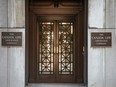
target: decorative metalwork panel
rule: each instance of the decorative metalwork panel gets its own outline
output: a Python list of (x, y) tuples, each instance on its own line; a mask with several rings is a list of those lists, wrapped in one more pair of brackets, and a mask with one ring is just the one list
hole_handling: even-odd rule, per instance
[(53, 42), (54, 37), (53, 39), (54, 35), (53, 30), (54, 30), (54, 26), (53, 22), (41, 22), (39, 25), (39, 43), (40, 41), (39, 46), (39, 54), (40, 52), (39, 57), (39, 74), (53, 74), (53, 70), (54, 66), (53, 68), (54, 62), (53, 64), (54, 60), (54, 53), (53, 55), (54, 52), (53, 47), (54, 49), (53, 45), (54, 47), (54, 40)]
[(73, 61), (73, 22), (59, 22), (59, 74), (73, 74), (73, 64), (74, 66)]

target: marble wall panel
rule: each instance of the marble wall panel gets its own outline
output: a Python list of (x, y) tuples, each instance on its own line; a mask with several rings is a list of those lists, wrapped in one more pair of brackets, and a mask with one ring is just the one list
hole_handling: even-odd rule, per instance
[(15, 46), (13, 47), (9, 47), (7, 53), (8, 51), (8, 84), (9, 86), (7, 87), (25, 87), (25, 29), (8, 29), (8, 32), (22, 32), (22, 46), (20, 47)]
[(8, 8), (8, 5), (7, 0), (0, 0), (0, 27), (7, 27), (7, 18), (8, 20), (7, 14), (8, 10), (7, 12)]
[(25, 0), (8, 0), (8, 27), (25, 27)]
[(3, 87), (7, 87), (7, 78), (8, 74), (7, 70), (8, 72), (7, 66), (8, 68), (8, 62), (7, 59), (8, 61), (7, 55), (8, 57), (7, 48), (8, 47), (3, 47), (1, 44), (1, 32), (6, 32), (8, 30), (6, 29), (0, 29), (0, 86)]
[(92, 27), (97, 28), (104, 28), (105, 26), (105, 0), (88, 0), (88, 25), (90, 28), (94, 28)]

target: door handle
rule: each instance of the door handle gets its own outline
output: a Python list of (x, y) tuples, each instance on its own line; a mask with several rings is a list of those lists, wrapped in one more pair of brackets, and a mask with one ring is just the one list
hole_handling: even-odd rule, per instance
[(58, 53), (58, 47), (54, 47), (54, 53)]
[(83, 45), (83, 52), (82, 53), (84, 57), (85, 55), (85, 47)]

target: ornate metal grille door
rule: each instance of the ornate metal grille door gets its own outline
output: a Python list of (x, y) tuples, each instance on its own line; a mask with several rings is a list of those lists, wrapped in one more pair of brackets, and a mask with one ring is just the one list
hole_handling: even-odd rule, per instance
[(29, 37), (30, 42), (29, 57), (29, 82), (43, 83), (78, 83), (76, 82), (81, 83), (83, 82), (83, 57), (82, 53), (83, 49), (83, 32), (82, 23), (79, 18), (79, 16), (74, 16), (70, 15), (70, 16), (63, 17), (65, 16), (53, 16), (55, 17), (47, 16), (39, 16), (38, 18), (34, 19), (34, 17), (32, 17), (33, 21), (34, 21), (32, 25), (30, 22), (30, 33)]
[(74, 82), (75, 78), (75, 71), (74, 66), (75, 68), (74, 55), (75, 55), (74, 48), (74, 21), (39, 21), (38, 24), (38, 31), (37, 36), (38, 40), (37, 45), (38, 49), (37, 54), (38, 54), (37, 61), (37, 74), (38, 78), (37, 78), (39, 82)]

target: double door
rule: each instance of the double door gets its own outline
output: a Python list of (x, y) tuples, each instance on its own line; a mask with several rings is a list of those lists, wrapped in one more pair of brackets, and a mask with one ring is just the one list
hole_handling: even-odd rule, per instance
[(29, 50), (29, 82), (43, 83), (63, 83), (61, 82), (70, 83), (82, 83), (83, 81), (83, 57), (82, 53), (83, 45), (83, 29), (81, 25), (83, 21), (79, 21), (79, 20), (78, 16), (64, 16), (66, 17), (59, 15), (61, 16), (54, 16), (54, 18), (50, 16), (46, 17), (39, 16), (32, 24), (32, 20), (30, 23), (29, 44), (30, 49)]
[(64, 20), (53, 20), (51, 21), (40, 21), (38, 22), (37, 44), (37, 48), (38, 48), (37, 52), (38, 56), (37, 58), (38, 64), (37, 62), (38, 72), (38, 81), (41, 82), (74, 82), (75, 80), (75, 61), (75, 56), (74, 45), (75, 40), (74, 38), (75, 24), (74, 20), (62, 21)]

